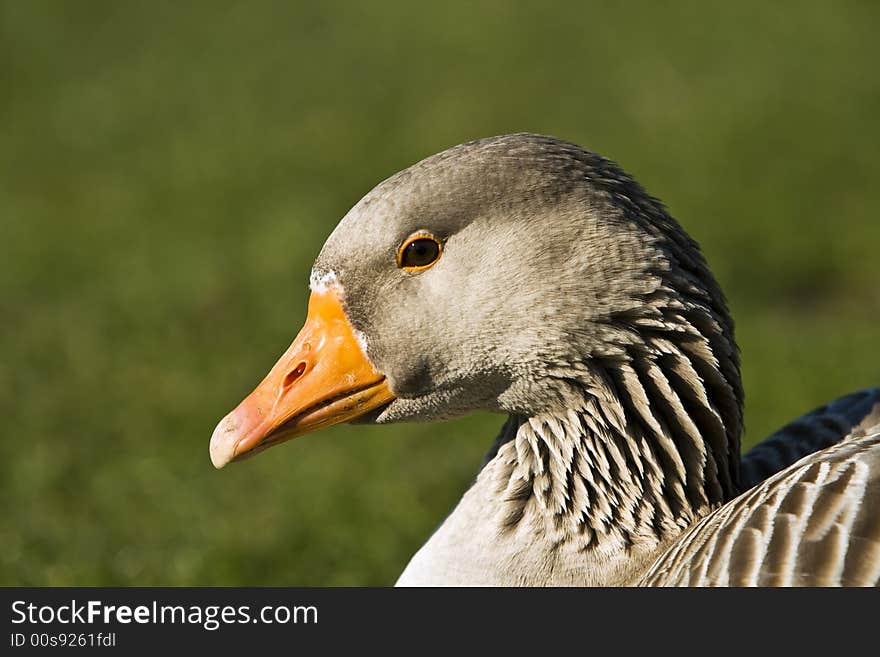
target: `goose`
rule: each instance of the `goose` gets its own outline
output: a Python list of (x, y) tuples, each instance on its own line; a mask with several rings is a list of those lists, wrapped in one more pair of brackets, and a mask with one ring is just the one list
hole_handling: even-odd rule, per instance
[(313, 265), (306, 322), (298, 336), (254, 391), (218, 424), (209, 443), (212, 462), (218, 468), (304, 434), (341, 422), (387, 423), (440, 420), (482, 409), (507, 416), (471, 486), (402, 572), (397, 585), (531, 586), (718, 585), (876, 585), (880, 576), (880, 387), (849, 394), (796, 420), (741, 457), (743, 391), (733, 324), (723, 295), (698, 246), (660, 203), (610, 160), (558, 138), (523, 133), (471, 141), (429, 157), (381, 182), (352, 208), (331, 233)]

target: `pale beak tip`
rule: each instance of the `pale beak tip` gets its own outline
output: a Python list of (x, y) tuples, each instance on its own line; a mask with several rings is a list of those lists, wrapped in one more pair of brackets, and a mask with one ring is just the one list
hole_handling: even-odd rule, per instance
[(211, 460), (214, 467), (218, 469), (222, 468), (234, 458), (236, 449), (238, 442), (238, 434), (237, 436), (238, 422), (234, 422), (233, 413), (230, 413), (219, 422), (212, 435), (209, 448)]

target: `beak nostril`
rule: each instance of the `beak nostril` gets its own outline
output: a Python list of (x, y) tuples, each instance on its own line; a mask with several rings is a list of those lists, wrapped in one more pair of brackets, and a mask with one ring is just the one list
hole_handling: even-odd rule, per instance
[(306, 362), (300, 362), (295, 369), (287, 373), (282, 383), (283, 388), (287, 388), (291, 386), (297, 379), (301, 377), (304, 372), (306, 368)]

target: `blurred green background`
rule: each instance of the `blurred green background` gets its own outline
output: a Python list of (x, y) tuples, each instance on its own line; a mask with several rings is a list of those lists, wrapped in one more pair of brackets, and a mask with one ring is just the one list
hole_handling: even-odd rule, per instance
[(700, 242), (730, 301), (743, 354), (748, 445), (823, 401), (880, 381), (878, 342), (880, 211), (880, 75), (880, 4), (870, 2), (604, 3), (488, 2), (416, 3), (44, 2), (0, 2), (0, 311), (0, 414), (4, 418), (0, 448), (0, 585), (388, 585), (466, 487), (503, 418), (485, 415), (437, 425), (343, 426), (301, 439), (218, 473), (206, 452), (213, 427), (255, 385), (291, 340), (304, 319), (310, 263), (339, 217), (378, 181), (424, 156), (473, 138), (520, 130), (561, 136), (616, 159), (658, 197)]

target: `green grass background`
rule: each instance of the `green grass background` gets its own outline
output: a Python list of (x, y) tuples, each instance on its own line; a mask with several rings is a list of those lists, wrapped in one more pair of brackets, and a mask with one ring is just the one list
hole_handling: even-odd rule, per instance
[(219, 472), (212, 469), (206, 448), (214, 426), (255, 384), (289, 343), (304, 319), (310, 263), (336, 222), (373, 184), (424, 156), (468, 139), (514, 131), (548, 132), (580, 143), (620, 162), (669, 208), (703, 246), (736, 317), (747, 395), (747, 445), (821, 402), (879, 381), (880, 77), (880, 5), (870, 2), (710, 3), (386, 2), (46, 2), (0, 1), (0, 357), (0, 585), (386, 585), (459, 497), (502, 420), (489, 414), (438, 425), (344, 426), (311, 435)]

